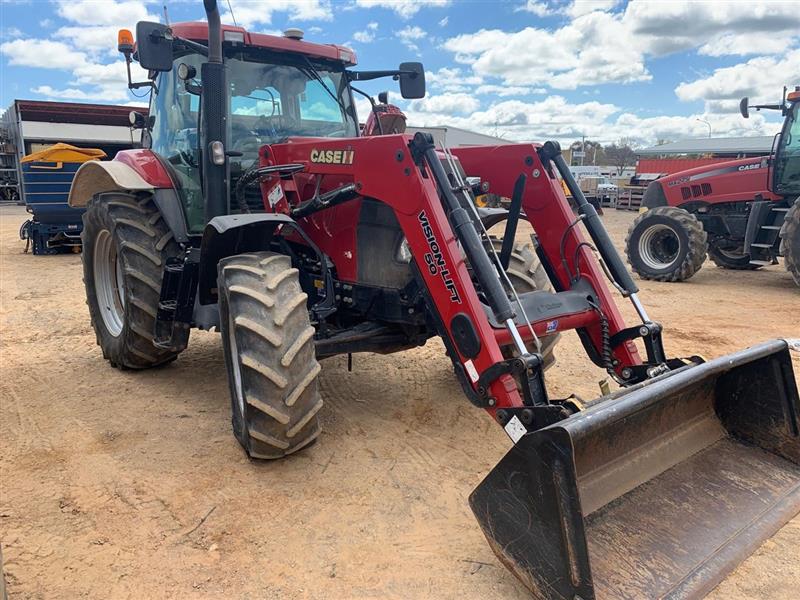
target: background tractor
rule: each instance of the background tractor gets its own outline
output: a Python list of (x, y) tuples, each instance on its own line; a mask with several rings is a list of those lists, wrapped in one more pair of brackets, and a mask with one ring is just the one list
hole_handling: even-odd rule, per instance
[[(381, 77), (394, 77), (406, 99), (425, 95), (423, 65), (409, 62), (392, 71), (354, 71), (355, 55), (344, 47), (307, 43), (296, 30), (278, 38), (221, 25), (215, 0), (204, 0), (208, 23), (138, 23), (136, 46), (129, 32), (121, 32), (120, 49), (154, 76), (131, 87), (151, 87), (150, 115), (131, 119), (142, 131), (143, 148), (119, 153), (113, 161), (86, 163), (77, 173), (69, 196), (72, 206), (85, 206), (83, 267), (89, 312), (103, 355), (116, 368), (141, 369), (172, 362), (187, 346), (191, 328), (219, 329), (228, 373), (234, 434), (251, 458), (279, 458), (307, 447), (318, 437), (320, 359), (359, 352), (399, 352), (439, 335), (466, 398), (504, 428), (514, 446), (470, 496), (470, 504), (494, 552), (534, 595), (547, 598), (650, 597), (706, 591), (800, 509), (800, 440), (797, 436), (800, 406), (786, 340), (774, 340), (717, 360), (668, 358), (663, 350), (660, 325), (650, 319), (594, 208), (586, 200), (554, 142), (451, 149), (435, 147), (430, 136), (381, 131), (384, 125), (402, 128), (395, 115), (373, 110), (375, 135), (360, 135), (352, 95), (354, 82)], [(619, 383), (619, 391), (591, 402), (549, 397), (544, 372), (559, 332), (576, 330), (590, 359)], [(483, 183), (510, 200), (509, 210), (477, 211), (473, 189)], [(634, 306), (639, 322), (626, 326), (607, 281)], [(532, 222), (535, 244), (518, 245), (515, 240), (521, 215)], [(574, 196), (577, 217), (562, 192), (559, 173)], [(505, 221), (503, 239), (489, 237), (487, 227)]]
[(707, 255), (721, 268), (751, 270), (776, 263), (779, 256), (783, 257), (786, 268), (800, 287), (800, 184), (800, 87), (796, 87), (780, 104), (749, 107), (747, 97), (739, 104), (743, 117), (749, 117), (749, 108), (780, 110), (785, 118), (771, 157), (743, 159), (695, 168), (672, 174), (651, 183), (644, 194), (641, 214), (630, 227), (626, 240), (628, 263), (641, 278), (663, 281), (684, 281), (700, 269)]

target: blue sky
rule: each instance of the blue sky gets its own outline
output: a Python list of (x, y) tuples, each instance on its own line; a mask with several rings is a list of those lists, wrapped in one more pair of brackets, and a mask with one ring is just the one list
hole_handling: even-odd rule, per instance
[[(408, 103), (393, 95), (415, 125), (455, 125), (518, 140), (554, 138), (569, 142), (583, 135), (606, 143), (627, 137), (640, 144), (708, 135), (708, 121), (714, 135), (771, 135), (777, 131), (778, 115), (757, 115), (746, 121), (737, 114), (738, 99), (745, 94), (771, 103), (779, 99), (782, 85), (800, 85), (800, 4), (797, 0), (759, 1), (533, 0), (229, 0), (238, 23), (256, 31), (277, 33), (290, 26), (303, 28), (307, 40), (348, 45), (357, 52), (360, 69), (387, 68), (406, 60), (422, 60), (428, 74), (428, 97)], [(127, 103), (142, 102), (126, 91), (124, 66), (116, 52), (116, 30), (121, 27), (134, 28), (137, 20), (162, 20), (164, 2), (141, 0), (0, 0), (0, 108), (18, 98)], [(203, 19), (201, 0), (166, 0), (171, 22)], [(392, 81), (382, 80), (363, 85), (369, 91), (396, 90)], [(225, 22), (232, 22), (226, 0), (219, 0)]]

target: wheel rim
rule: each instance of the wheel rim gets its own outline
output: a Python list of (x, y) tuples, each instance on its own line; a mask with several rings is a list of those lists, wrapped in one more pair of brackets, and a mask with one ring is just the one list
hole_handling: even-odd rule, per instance
[(229, 309), (228, 320), (228, 338), (230, 351), (231, 365), (234, 382), (234, 386), (237, 404), (241, 415), (244, 416), (244, 399), (242, 389), (241, 369), (240, 369), (238, 348), (235, 335), (235, 320)]
[(116, 246), (109, 230), (102, 230), (96, 240), (93, 259), (95, 288), (100, 314), (106, 328), (113, 337), (118, 337), (122, 332), (124, 326), (125, 302), (124, 272), (122, 262), (118, 256)]
[(657, 224), (650, 227), (642, 234), (639, 244), (639, 251), (642, 261), (650, 268), (659, 270), (670, 267), (677, 261), (681, 247), (680, 240), (676, 231), (667, 225)]

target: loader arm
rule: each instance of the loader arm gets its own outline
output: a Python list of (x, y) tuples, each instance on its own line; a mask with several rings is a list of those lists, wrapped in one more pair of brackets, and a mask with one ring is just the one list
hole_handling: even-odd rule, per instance
[[(391, 206), (407, 240), (419, 280), (423, 285), (432, 317), (472, 401), (495, 416), (497, 409), (521, 407), (528, 403), (518, 390), (500, 346), (514, 344), (514, 333), (503, 325), (508, 316), (494, 314), (487, 289), (476, 289), (471, 272), (476, 270), (465, 254), (465, 242), (455, 233), (451, 214), (432, 166), (415, 146), (418, 141), (407, 135), (393, 135), (347, 140), (306, 140), (271, 146), (261, 155), (270, 157), (266, 164), (306, 164), (303, 175), (328, 176), (352, 181), (361, 197), (373, 198)], [(621, 340), (609, 351), (616, 373), (631, 373), (643, 363), (633, 343), (620, 333), (627, 331), (594, 254), (590, 251), (570, 209), (557, 178), (549, 175), (537, 152), (537, 146), (528, 144), (503, 147), (482, 148), (459, 154), (469, 174), (476, 172), (501, 194), (510, 193), (520, 173), (539, 173), (526, 188), (522, 210), (533, 222), (547, 224), (537, 229), (545, 260), (557, 278), (553, 282), (561, 292), (541, 294), (525, 301), (531, 329), (514, 303), (516, 334), (527, 343), (532, 342), (531, 327), (540, 336), (575, 328), (584, 332), (584, 341), (591, 346), (590, 354), (602, 363), (604, 343), (608, 349), (611, 340)], [(569, 258), (566, 268), (558, 258), (562, 247)], [(580, 282), (571, 281), (566, 269), (580, 273)], [(577, 255), (579, 269), (572, 263)], [(496, 271), (489, 275), (497, 280)]]

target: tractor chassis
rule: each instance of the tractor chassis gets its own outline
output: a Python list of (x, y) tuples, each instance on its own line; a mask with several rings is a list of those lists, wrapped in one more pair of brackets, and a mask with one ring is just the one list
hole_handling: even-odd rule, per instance
[[(348, 165), (308, 163), (309, 151), (341, 147), (336, 141), (314, 141), (272, 146), (267, 154), (276, 173), (282, 164), (296, 171), (296, 164), (305, 164), (310, 175), (352, 175), (354, 181), (304, 201), (290, 215), (271, 213), (219, 216), (209, 221), (199, 247), (190, 247), (183, 257), (166, 265), (156, 327), (156, 342), (160, 347), (172, 348), (174, 332), (193, 326), (209, 328), (217, 323), (198, 322), (198, 317), (214, 313), (201, 310), (216, 303), (216, 263), (227, 255), (272, 249), (289, 255), (305, 280), (318, 358), (364, 351), (386, 353), (421, 345), (432, 335), (442, 336), (460, 383), (470, 401), (494, 414), (502, 423), (510, 413), (495, 414), (498, 409), (530, 408), (521, 420), (531, 431), (567, 416), (574, 410), (547, 398), (541, 356), (526, 349), (536, 337), (576, 328), (590, 358), (625, 385), (632, 385), (685, 363), (666, 359), (661, 342), (661, 327), (647, 319), (636, 299), (636, 286), (622, 265), (594, 211), (572, 179), (573, 193), (579, 208), (578, 220), (564, 197), (555, 172), (570, 176), (556, 143), (454, 150), (466, 172), (490, 182), (493, 190), (513, 198), (505, 235), (513, 237), (520, 216), (549, 225), (536, 231), (537, 252), (557, 292), (522, 294), (523, 313), (534, 316), (529, 326), (516, 303), (512, 306), (476, 228), (476, 215), (467, 211), (430, 138), (420, 135), (364, 138), (353, 145), (360, 160)], [(414, 257), (410, 265), (414, 277), (405, 289), (394, 292), (336, 278), (333, 262), (303, 229), (303, 218), (354, 198), (354, 189), (360, 196), (378, 199), (392, 207)], [(625, 328), (594, 254), (595, 248), (617, 285), (644, 316), (642, 325)], [(330, 316), (360, 309), (362, 322), (345, 329), (329, 326)], [(378, 178), (371, 176), (388, 154), (397, 170)], [(643, 362), (632, 340), (642, 338), (648, 359)], [(576, 225), (582, 221), (591, 235), (591, 242), (586, 241)], [(507, 358), (501, 348), (516, 347), (516, 357)], [(507, 260), (507, 247), (503, 247), (499, 261)]]

